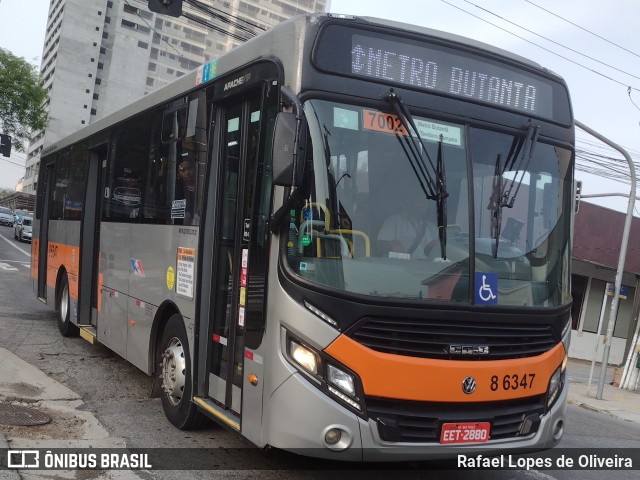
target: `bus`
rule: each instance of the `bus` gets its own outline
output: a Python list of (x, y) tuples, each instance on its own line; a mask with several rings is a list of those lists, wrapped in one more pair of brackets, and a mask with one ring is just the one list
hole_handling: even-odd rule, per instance
[(559, 76), (524, 58), (481, 43), (439, 31), (384, 20), (332, 14), (296, 16), (42, 151), (32, 253), (32, 281), (38, 299), (56, 309), (60, 333), (103, 344), (154, 379), (153, 395), (160, 397), (167, 419), (181, 430), (212, 420), (230, 428), (259, 447), (272, 447), (315, 456), (353, 461), (412, 460), (447, 457), (462, 452), (501, 452), (511, 449), (546, 449), (558, 444), (563, 434), (567, 392), (566, 369), (570, 330), (570, 240), (573, 209), (574, 124), (567, 86)]

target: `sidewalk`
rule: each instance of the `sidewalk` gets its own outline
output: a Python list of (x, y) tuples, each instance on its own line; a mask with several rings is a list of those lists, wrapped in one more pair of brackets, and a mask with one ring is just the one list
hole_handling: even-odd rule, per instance
[[(0, 407), (9, 406), (26, 407), (38, 413), (50, 416), (53, 420), (46, 425), (32, 426), (12, 426), (0, 425), (0, 448), (22, 449), (41, 448), (126, 448), (124, 439), (111, 436), (91, 412), (83, 410), (84, 402), (77, 394), (4, 348), (0, 348)], [(32, 471), (0, 470), (0, 480), (21, 480), (47, 478), (53, 478), (49, 475), (41, 475), (40, 471)], [(131, 478), (131, 472), (116, 470), (100, 473), (95, 479), (108, 480)], [(0, 408), (0, 414), (6, 413)], [(59, 476), (55, 478), (66, 478), (66, 476)], [(9, 436), (9, 443), (4, 432)], [(7, 459), (1, 459), (3, 464)]]
[(601, 401), (596, 398), (600, 374), (600, 364), (596, 364), (591, 381), (591, 386), (588, 393), (587, 391), (591, 362), (570, 359), (567, 368), (569, 383), (568, 403), (576, 405), (590, 410), (607, 414), (625, 420), (640, 424), (640, 391), (631, 391), (620, 389), (611, 385), (613, 374), (613, 367), (608, 368)]

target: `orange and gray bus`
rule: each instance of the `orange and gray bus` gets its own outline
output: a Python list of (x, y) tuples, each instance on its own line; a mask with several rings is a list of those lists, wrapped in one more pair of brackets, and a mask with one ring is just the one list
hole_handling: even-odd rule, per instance
[(461, 453), (550, 448), (562, 438), (567, 394), (566, 365), (570, 331), (570, 241), (573, 197), (574, 123), (566, 84), (560, 77), (530, 61), (488, 45), (438, 31), (377, 19), (328, 14), (301, 16), (285, 22), (118, 111), (45, 148), (40, 167), (32, 255), (32, 276), (37, 297), (57, 310), (60, 333), (103, 344), (155, 379), (153, 393), (160, 397), (167, 418), (183, 430), (210, 419), (229, 427), (260, 447), (275, 447), (323, 457), (357, 461), (425, 459)]

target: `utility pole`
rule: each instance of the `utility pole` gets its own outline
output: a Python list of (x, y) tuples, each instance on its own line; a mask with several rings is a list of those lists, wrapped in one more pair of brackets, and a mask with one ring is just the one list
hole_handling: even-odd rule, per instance
[(609, 321), (608, 323), (600, 375), (596, 397), (598, 399), (602, 399), (603, 392), (612, 340), (619, 300), (619, 296), (626, 257), (630, 229), (633, 216), (633, 210), (635, 201), (636, 187), (636, 176), (634, 163), (629, 154), (622, 148), (597, 132), (576, 120), (575, 125), (586, 132), (618, 151), (623, 155), (629, 164), (631, 185), (627, 211), (622, 237), (618, 263), (616, 274), (612, 301), (611, 303)]

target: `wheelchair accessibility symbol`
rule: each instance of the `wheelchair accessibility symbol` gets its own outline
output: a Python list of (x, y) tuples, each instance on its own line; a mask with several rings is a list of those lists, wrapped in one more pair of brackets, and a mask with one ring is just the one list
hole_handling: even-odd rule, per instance
[(475, 303), (492, 304), (497, 304), (497, 274), (489, 272), (475, 272)]

